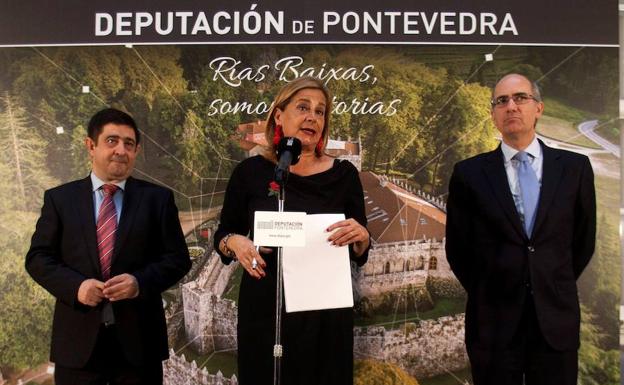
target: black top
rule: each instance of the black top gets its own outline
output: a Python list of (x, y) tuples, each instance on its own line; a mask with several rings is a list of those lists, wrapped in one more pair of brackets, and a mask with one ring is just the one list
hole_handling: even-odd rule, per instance
[[(353, 357), (353, 317), (351, 308), (329, 310), (300, 312), (285, 314), (282, 322), (282, 344), (285, 348), (282, 363), (282, 384), (319, 384), (352, 385)], [(266, 276), (258, 281), (244, 272), (239, 295), (238, 344), (239, 384), (244, 385), (256, 385), (273, 384), (273, 351), (275, 326), (276, 254), (262, 255), (267, 264)], [(285, 211), (303, 211), (309, 214), (330, 213), (344, 213), (347, 218), (353, 218), (366, 227), (363, 193), (357, 170), (350, 162), (336, 159), (329, 170), (308, 176), (301, 176), (291, 173), (285, 191)], [(218, 246), (222, 238), (230, 232), (245, 235), (253, 231), (254, 211), (278, 211), (277, 196), (269, 196), (269, 185), (273, 178), (275, 164), (259, 155), (245, 160), (236, 167), (229, 181), (221, 214), (221, 221), (215, 236), (215, 247), (224, 263), (229, 264), (232, 260), (221, 253)], [(356, 259), (350, 246), (350, 257), (361, 265), (367, 261), (368, 251)]]

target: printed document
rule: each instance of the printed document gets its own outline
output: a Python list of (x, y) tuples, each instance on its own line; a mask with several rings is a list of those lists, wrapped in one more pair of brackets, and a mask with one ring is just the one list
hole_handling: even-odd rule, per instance
[(325, 231), (331, 224), (345, 219), (344, 214), (314, 214), (305, 216), (305, 247), (284, 247), (283, 257), (284, 290), (286, 311), (290, 312), (353, 307), (353, 298), (349, 255), (347, 246), (342, 247), (332, 246), (327, 240), (331, 233)]

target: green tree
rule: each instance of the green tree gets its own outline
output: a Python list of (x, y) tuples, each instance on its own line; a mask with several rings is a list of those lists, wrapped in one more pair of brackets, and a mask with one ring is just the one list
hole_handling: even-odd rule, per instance
[(202, 130), (202, 122), (193, 111), (188, 111), (181, 128), (180, 139), (178, 142), (178, 150), (180, 153), (180, 157), (185, 166), (183, 170), (185, 177), (184, 190), (188, 195), (195, 196), (203, 193), (200, 189), (202, 185), (201, 178), (210, 175), (210, 167), (209, 156), (210, 150), (208, 140)]
[(593, 320), (594, 316), (584, 307), (582, 307), (581, 338), (581, 345), (579, 351), (579, 385), (616, 385), (620, 384), (619, 362), (620, 358), (620, 353), (617, 349), (609, 350), (604, 350), (599, 347), (600, 341), (602, 337), (600, 331), (593, 324)]
[(4, 109), (0, 115), (0, 145), (2, 149), (0, 159), (11, 168), (11, 175), (4, 180), (15, 181), (11, 185), (14, 191), (10, 198), (18, 204), (20, 210), (33, 210), (39, 206), (41, 197), (44, 190), (52, 186), (55, 182), (48, 174), (45, 167), (46, 151), (46, 144), (36, 132), (30, 128), (23, 109), (6, 91), (2, 99)]
[(53, 301), (51, 297), (29, 277), (23, 267), (24, 259), (37, 214), (20, 211), (2, 211), (0, 215), (0, 223), (9, 225), (0, 225), (0, 247), (3, 251), (3, 256), (0, 260), (0, 360), (3, 367), (8, 367), (12, 369), (22, 369), (35, 366), (48, 360)]
[[(0, 362), (3, 368), (22, 369), (47, 361), (52, 310), (52, 300), (26, 273), (23, 267), (24, 258), (37, 214), (22, 210), (22, 203), (15, 194), (15, 185), (8, 183), (0, 184), (0, 249), (4, 251), (0, 263)], [(13, 180), (15, 171), (8, 163), (0, 162), (0, 176), (6, 181)]]
[(426, 139), (432, 146), (433, 151), (432, 155), (433, 161), (430, 166), (432, 170), (430, 182), (432, 194), (437, 195), (443, 186), (446, 191), (446, 186), (455, 163), (467, 157), (491, 150), (496, 147), (495, 130), (491, 122), (489, 102), (490, 96), (490, 90), (475, 83), (465, 84), (449, 83), (458, 90), (446, 105), (432, 120), (426, 133)]
[(48, 175), (45, 166), (46, 152), (45, 143), (37, 133), (30, 128), (21, 105), (6, 91), (2, 97), (3, 109), (0, 115), (0, 137), (4, 146), (1, 157), (0, 168), (0, 177), (4, 180), (13, 182), (0, 185), (0, 248), (3, 252), (3, 256), (0, 260), (0, 328), (0, 362), (10, 368), (20, 369), (47, 361), (52, 309), (52, 301), (49, 295), (28, 277), (23, 267), (23, 262), (37, 215), (35, 211), (39, 208), (43, 190), (52, 186), (56, 181)]
[[(47, 139), (49, 149), (47, 163), (56, 177), (64, 181), (84, 176), (72, 174), (80, 168), (66, 166), (74, 163), (70, 149), (78, 135), (73, 133), (74, 128), (83, 127), (95, 112), (107, 106), (112, 106), (126, 110), (132, 114), (140, 128), (146, 131), (155, 142), (164, 146), (171, 153), (176, 153), (175, 144), (170, 142), (172, 127), (157, 127), (153, 132), (147, 123), (157, 101), (162, 100), (172, 101), (168, 107), (172, 109), (181, 109), (177, 101), (185, 96), (187, 83), (184, 78), (182, 69), (179, 65), (180, 53), (178, 48), (159, 46), (130, 49), (119, 47), (41, 48), (10, 63), (9, 71), (14, 75), (11, 85), (14, 94), (25, 102), (24, 107), (33, 115), (32, 128)], [(141, 158), (149, 163), (157, 172), (168, 169), (167, 161), (157, 152), (153, 154), (159, 157), (150, 158), (151, 152)], [(53, 131), (56, 126), (65, 127), (65, 134), (58, 135)], [(82, 86), (89, 86), (89, 93), (83, 93)]]
[(598, 114), (608, 114), (616, 117), (618, 110), (618, 50), (614, 48), (595, 48), (562, 47), (558, 48), (534, 48), (530, 60), (545, 73), (556, 67), (556, 70), (547, 76), (541, 83), (547, 91), (546, 93), (569, 103), (578, 108), (591, 111)]
[(85, 176), (91, 171), (91, 163), (85, 143), (85, 140), (87, 136), (87, 132), (84, 126), (80, 125), (71, 130), (71, 140), (70, 149), (72, 174), (77, 176)]
[(592, 315), (591, 319), (600, 334), (599, 346), (606, 350), (617, 349), (619, 344), (619, 326), (618, 311), (619, 301), (618, 296), (620, 288), (619, 243), (616, 226), (608, 221), (608, 216), (604, 213), (599, 217), (597, 229), (597, 242), (593, 258), (579, 280), (578, 284), (581, 295), (581, 301)]

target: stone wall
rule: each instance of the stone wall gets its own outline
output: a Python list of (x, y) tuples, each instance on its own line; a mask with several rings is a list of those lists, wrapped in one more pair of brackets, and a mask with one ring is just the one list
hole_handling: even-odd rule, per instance
[(220, 297), (205, 289), (198, 288), (196, 282), (191, 282), (183, 286), (184, 314), (185, 333), (187, 340), (196, 351), (202, 354), (207, 354), (217, 350), (236, 348), (236, 336), (237, 308), (235, 302)]
[(447, 261), (444, 248), (445, 240), (441, 242), (423, 240), (380, 244), (374, 245), (369, 254), (369, 260), (361, 269), (355, 284), (358, 297), (366, 297), (372, 300), (385, 294), (407, 288), (429, 288), (426, 284), (430, 275), (436, 276), (436, 288), (440, 294), (448, 291), (453, 293), (452, 297), (457, 297), (457, 291), (453, 283), (456, 280)]
[(213, 295), (198, 287), (197, 282), (189, 282), (183, 286), (184, 318), (185, 335), (187, 340), (195, 350), (203, 354), (213, 352), (215, 349), (213, 338), (212, 325), (213, 321), (212, 310)]
[(466, 298), (466, 292), (454, 275), (449, 275), (433, 273), (427, 279), (427, 289), (434, 298)]
[(444, 248), (445, 244), (445, 240), (438, 242), (435, 239), (429, 240), (398, 242), (379, 244), (374, 245), (370, 250), (368, 262), (363, 266), (363, 272), (365, 276), (373, 276), (384, 274), (406, 272), (418, 270), (450, 272), (450, 267), (447, 262)]
[(193, 281), (197, 287), (210, 292), (218, 296), (223, 295), (228, 283), (238, 264), (236, 263), (232, 263), (228, 265), (224, 265), (221, 261), (219, 255), (213, 251), (210, 257), (199, 274), (197, 278)]
[(216, 350), (237, 350), (237, 312), (238, 310), (235, 302), (230, 300), (225, 299), (215, 298), (212, 309), (213, 315), (213, 334)]
[(199, 369), (195, 361), (187, 362), (184, 355), (178, 356), (170, 349), (170, 358), (163, 363), (163, 385), (238, 385), (238, 381), (235, 374), (230, 378), (226, 377), (219, 371), (215, 374), (210, 374), (205, 368)]
[(415, 288), (420, 288), (425, 287), (427, 276), (427, 272), (420, 270), (422, 271), (414, 271), (379, 275), (375, 276), (361, 276), (357, 282), (359, 295), (362, 297), (372, 298), (388, 293), (399, 290), (408, 286)]
[[(391, 362), (401, 367), (417, 378), (425, 378), (444, 373), (448, 370), (458, 370), (469, 366), (463, 343), (464, 328), (462, 315), (404, 324), (403, 329), (386, 331), (383, 327), (354, 328), (354, 351), (357, 358), (369, 358)], [(444, 253), (444, 243), (433, 240), (392, 244), (376, 245), (371, 251), (368, 264), (357, 274), (355, 285), (360, 297), (367, 298), (369, 305), (374, 307), (376, 298), (381, 300), (386, 296), (406, 290), (420, 294), (431, 302), (430, 294), (437, 297), (460, 297), (464, 295), (460, 285), (451, 272)], [(182, 286), (182, 294), (184, 305), (184, 326), (187, 340), (196, 351), (202, 354), (208, 354), (218, 350), (236, 350), (237, 342), (236, 334), (237, 308), (235, 302), (221, 298), (237, 264), (223, 265), (216, 254), (212, 253), (198, 277)], [(190, 378), (198, 384), (235, 384), (236, 378), (229, 379), (197, 369), (196, 364), (174, 358), (169, 365), (171, 375), (182, 382), (169, 382), (169, 384), (187, 384)], [(435, 270), (430, 268), (435, 256)]]
[(217, 350), (236, 348), (236, 333), (237, 311), (236, 305), (233, 301), (221, 298), (227, 286), (229, 280), (238, 265), (234, 263), (226, 266), (221, 263), (217, 254), (213, 254), (196, 280), (183, 285), (182, 292), (184, 307), (184, 321), (185, 333), (187, 340), (196, 351), (203, 354), (207, 354)]
[(463, 369), (469, 365), (464, 345), (464, 314), (442, 317), (436, 320), (424, 320), (417, 323), (406, 323), (404, 327), (398, 330), (387, 330), (382, 327), (354, 328), (354, 356), (359, 359), (370, 358), (381, 361), (390, 362), (402, 368), (416, 378), (427, 378), (451, 371)]

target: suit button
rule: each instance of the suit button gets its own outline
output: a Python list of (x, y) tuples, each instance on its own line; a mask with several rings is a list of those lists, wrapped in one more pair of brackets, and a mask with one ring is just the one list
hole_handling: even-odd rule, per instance
[(531, 253), (535, 251), (535, 248), (532, 246), (528, 246), (527, 248), (530, 253), (531, 251)]

